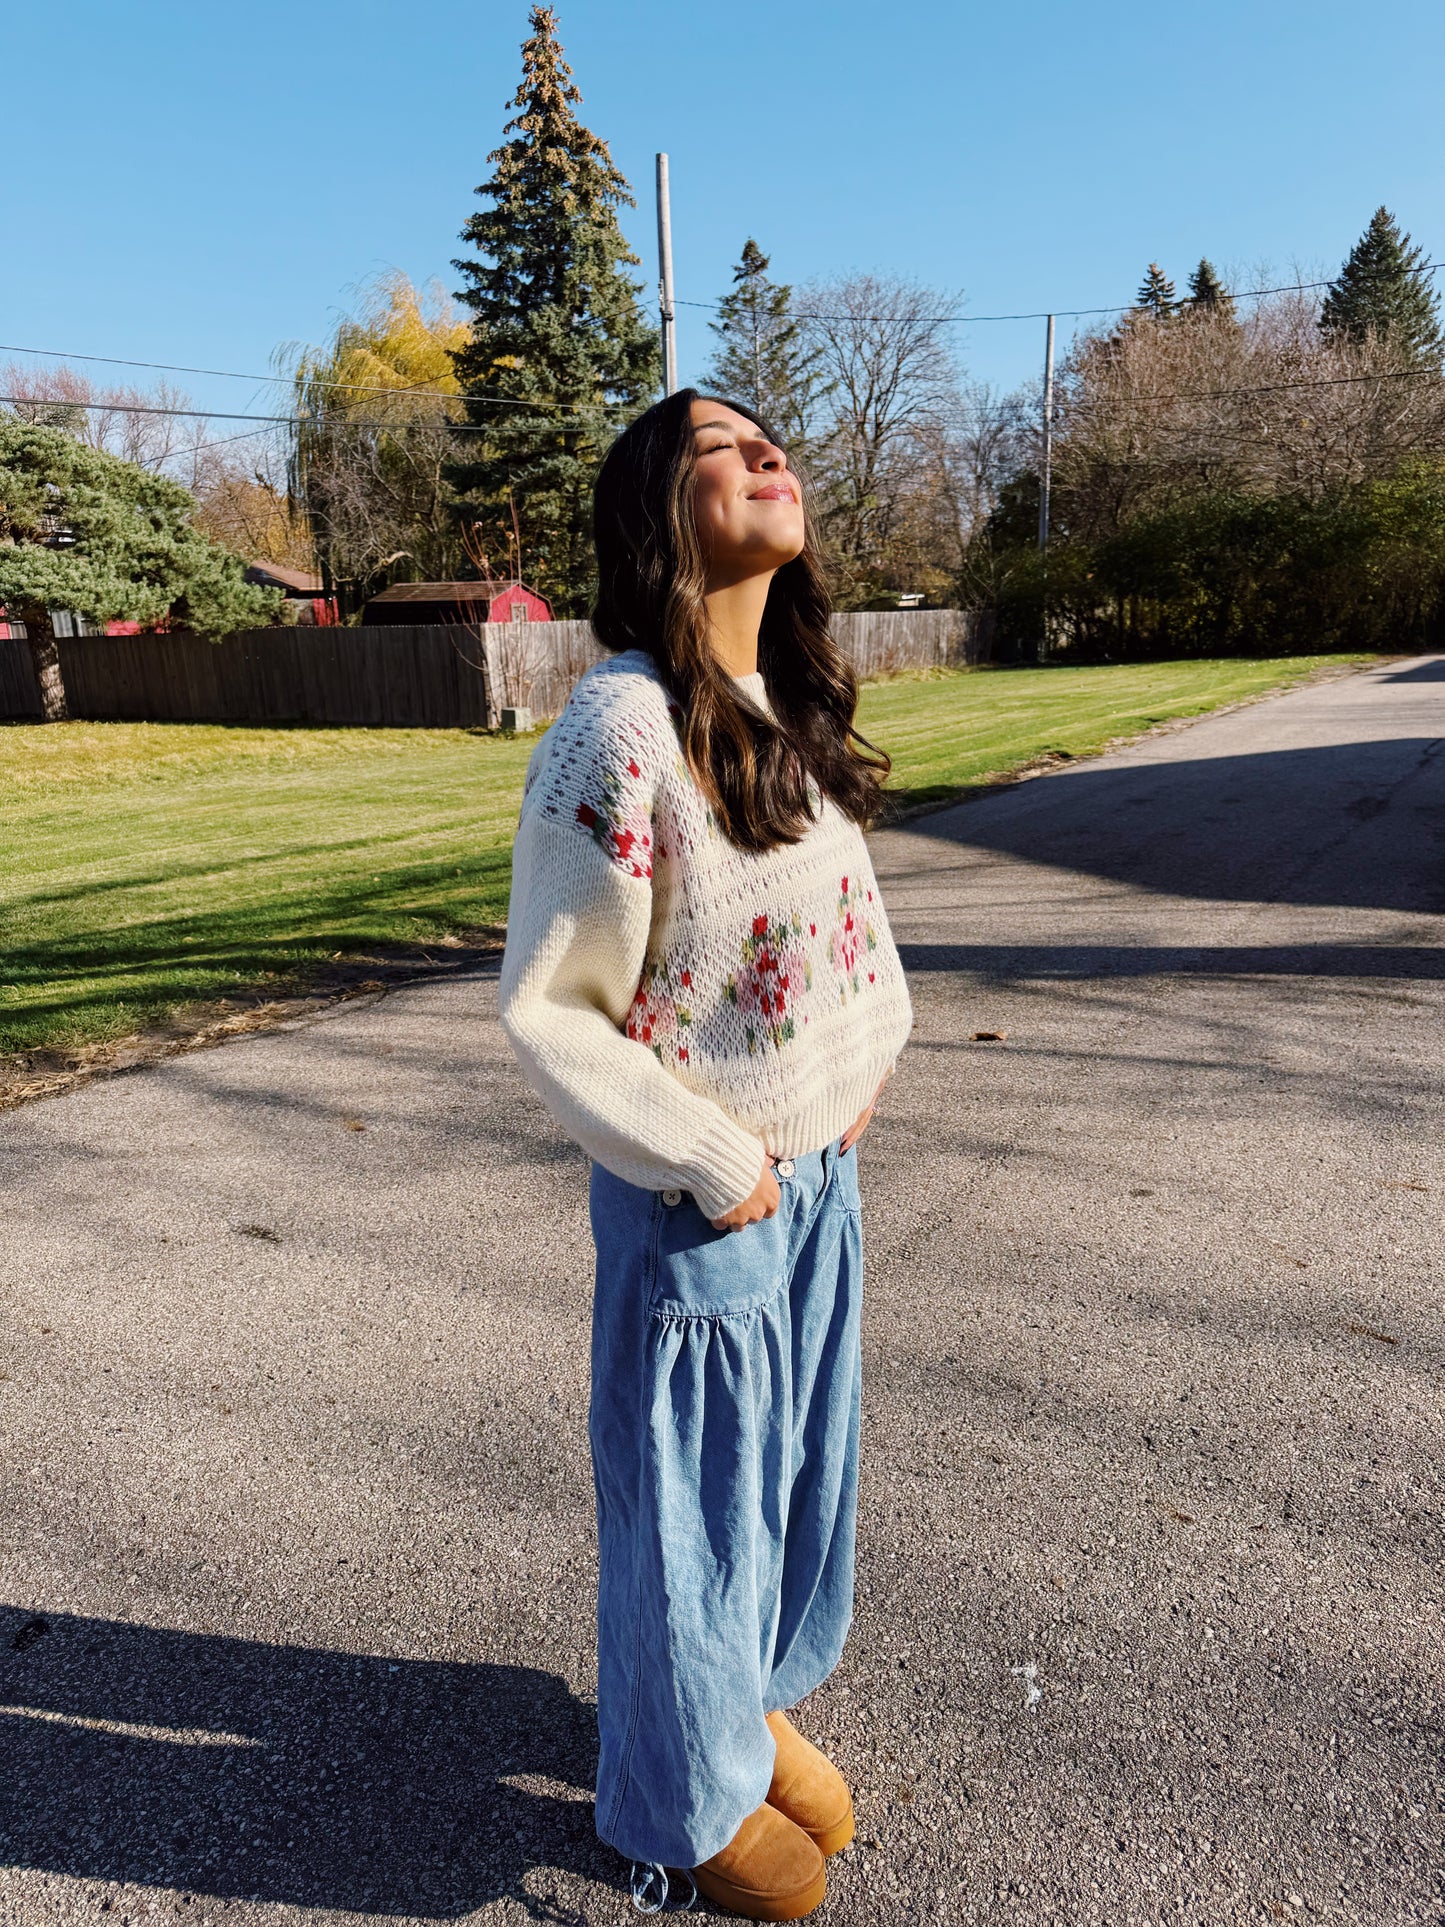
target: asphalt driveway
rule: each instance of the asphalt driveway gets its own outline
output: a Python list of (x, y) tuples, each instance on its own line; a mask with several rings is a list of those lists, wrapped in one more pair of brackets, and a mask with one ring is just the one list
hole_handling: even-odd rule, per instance
[[(799, 1718), (854, 1779), (861, 1839), (835, 1866), (824, 1920), (1058, 1923), (1440, 1923), (1442, 1685), (1445, 1114), (1445, 659), (1434, 657), (1299, 690), (875, 837), (878, 865), (915, 991), (918, 1031), (863, 1151), (871, 1255), (859, 1613), (846, 1663)], [(629, 1917), (620, 1867), (592, 1835), (594, 1551), (585, 1428), (589, 1264), (582, 1163), (519, 1080), (497, 1025), (492, 975), (415, 986), (0, 1117), (0, 1922), (9, 1927), (105, 1922), (611, 1922)]]

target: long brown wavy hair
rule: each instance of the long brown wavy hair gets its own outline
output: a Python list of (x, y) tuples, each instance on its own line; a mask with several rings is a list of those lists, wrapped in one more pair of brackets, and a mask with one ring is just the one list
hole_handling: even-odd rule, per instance
[(817, 817), (817, 791), (860, 825), (873, 821), (891, 760), (855, 730), (858, 681), (830, 635), (831, 599), (804, 486), (806, 543), (798, 557), (777, 570), (770, 587), (759, 635), (759, 662), (775, 721), (745, 699), (710, 647), (705, 601), (706, 566), (692, 508), (696, 456), (690, 404), (699, 399), (720, 403), (753, 422), (775, 444), (778, 437), (747, 407), (685, 387), (652, 407), (620, 434), (602, 464), (595, 487), (595, 537), (600, 581), (592, 625), (607, 650), (643, 649), (655, 657), (663, 682), (680, 706), (683, 752), (725, 835), (740, 848), (761, 852), (800, 840)]

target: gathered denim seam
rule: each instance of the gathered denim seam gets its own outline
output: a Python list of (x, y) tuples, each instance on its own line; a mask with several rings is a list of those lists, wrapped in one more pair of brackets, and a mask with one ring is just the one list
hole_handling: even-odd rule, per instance
[(781, 1278), (764, 1300), (756, 1304), (741, 1308), (719, 1307), (693, 1307), (686, 1310), (673, 1311), (649, 1306), (647, 1313), (648, 1320), (660, 1323), (717, 1322), (724, 1321), (733, 1322), (753, 1319), (766, 1310), (786, 1288), (787, 1278)]
[[(617, 1792), (606, 1819), (605, 1832), (611, 1831), (622, 1809), (629, 1786), (640, 1700), (642, 1637), (641, 1614), (642, 1578), (640, 1558), (635, 1558), (634, 1627), (634, 1647), (630, 1704), (626, 1736), (622, 1750)], [(648, 1315), (645, 1308), (655, 1288), (659, 1254), (663, 1207), (660, 1194), (654, 1194), (651, 1234), (648, 1243), (648, 1267), (644, 1293), (644, 1320)], [(639, 1399), (645, 1386), (645, 1378), (639, 1375)]]

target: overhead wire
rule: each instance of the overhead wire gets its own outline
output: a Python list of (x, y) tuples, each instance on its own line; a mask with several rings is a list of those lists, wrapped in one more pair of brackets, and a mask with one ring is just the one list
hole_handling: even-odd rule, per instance
[[(139, 369), (286, 386), (295, 383), (295, 375), (245, 373), (239, 371), (0, 343), (0, 353)], [(968, 325), (1047, 319), (1049, 313), (1060, 319), (1127, 313), (1136, 303), (977, 315), (950, 313), (910, 317), (927, 323)], [(433, 395), (440, 398), (461, 399), (455, 391), (429, 387), (424, 383), (401, 385), (347, 382), (323, 378), (308, 378), (308, 386), (336, 392)], [(1312, 291), (1332, 285), (1330, 278), (1231, 292), (1230, 300), (1251, 300), (1282, 293)], [(499, 396), (473, 395), (465, 398), (470, 402), (551, 412), (576, 406), (554, 399), (534, 401)], [(778, 319), (887, 321), (897, 316), (834, 314), (819, 311), (786, 309)], [(677, 299), (675, 304), (716, 312), (723, 302)], [(1404, 270), (1409, 273), (1434, 274), (1445, 262), (1427, 261)], [(1179, 308), (1198, 305), (1198, 297), (1188, 296), (1173, 304)]]
[[(1062, 319), (1125, 314), (1139, 305), (1134, 302), (1104, 306), (974, 315), (947, 312), (939, 314), (903, 317), (787, 309), (780, 311), (777, 319), (796, 320), (884, 322), (901, 318), (938, 325), (967, 325), (1035, 320)], [(1239, 291), (1227, 291), (1229, 300), (1250, 300), (1283, 293), (1313, 291), (1333, 285), (1334, 276), (1326, 279)], [(1445, 263), (1429, 261), (1406, 268), (1404, 273), (1433, 274)], [(678, 299), (675, 304), (716, 311), (722, 308), (722, 301), (708, 302)], [(1206, 297), (1186, 296), (1171, 304), (1177, 308), (1197, 306)]]
[[(291, 386), (297, 381), (295, 375), (263, 375), (181, 364), (0, 344), (0, 353), (71, 362), (83, 362), (166, 373), (180, 373), (274, 385)], [(459, 391), (429, 387), (423, 382), (398, 385), (379, 383), (354, 383), (307, 377), (305, 386), (330, 391), (387, 395), (416, 395), (456, 401), (477, 402), (490, 406), (522, 408), (539, 412), (555, 412), (576, 406), (553, 399), (542, 401), (484, 395), (463, 396)]]
[[(38, 409), (57, 409), (77, 408), (92, 412), (229, 421), (240, 420), (275, 426), (301, 426), (314, 418), (306, 416), (257, 414), (240, 411), (172, 407), (124, 402), (112, 399), (87, 401), (66, 397), (0, 395), (0, 404)], [(444, 427), (449, 431), (464, 434), (492, 434), (496, 426), (448, 421), (441, 423), (424, 423), (371, 420), (348, 417), (344, 424), (350, 428), (371, 428), (393, 432), (412, 427)], [(552, 425), (567, 426), (587, 423), (588, 417), (574, 415), (554, 418)]]
[[(0, 396), (0, 404), (37, 407), (77, 407), (92, 411), (216, 420), (245, 420), (264, 425), (294, 427), (314, 418), (306, 415), (168, 407), (109, 399), (94, 402), (62, 397)], [(516, 408), (552, 415), (559, 426), (583, 424), (589, 419), (574, 412), (577, 405), (475, 394), (466, 396), (416, 383), (398, 387), (385, 384), (352, 383), (316, 378), (308, 385), (327, 391), (394, 396), (413, 395), (486, 406)], [(0, 353), (194, 375), (276, 385), (291, 385), (295, 376), (261, 375), (192, 365), (0, 344)], [(1400, 373), (1317, 379), (1187, 394), (1121, 398), (1141, 403), (1228, 398), (1232, 396), (1378, 380), (1430, 378), (1429, 371), (1404, 371)], [(971, 324), (1046, 319), (1050, 311), (1057, 319), (1128, 313), (1132, 304), (978, 315), (943, 314), (910, 318), (932, 324)], [(1328, 279), (1240, 291), (1230, 295), (1230, 300), (1251, 300), (1283, 293), (1313, 291), (1333, 284)], [(778, 319), (833, 321), (886, 321), (897, 317), (822, 313), (808, 310), (783, 310)], [(395, 430), (408, 424), (351, 418), (347, 426)], [(461, 434), (485, 434), (493, 431), (484, 425), (450, 421), (445, 426)], [(1445, 263), (1427, 260), (1406, 272), (1432, 275)], [(681, 300), (676, 304), (717, 311), (722, 303)], [(1196, 305), (1196, 297), (1186, 297), (1174, 305), (1181, 308)]]

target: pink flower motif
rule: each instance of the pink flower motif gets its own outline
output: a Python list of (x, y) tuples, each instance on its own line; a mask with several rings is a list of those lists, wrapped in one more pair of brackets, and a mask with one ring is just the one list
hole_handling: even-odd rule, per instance
[[(585, 801), (576, 806), (576, 820), (619, 868), (636, 878), (649, 878), (653, 872), (652, 826), (641, 799), (628, 794), (621, 779), (612, 771), (604, 771), (601, 780), (604, 800), (600, 805)], [(633, 760), (627, 766), (629, 775), (640, 776), (640, 768)]]
[[(829, 958), (833, 969), (840, 981), (839, 992), (841, 1001), (846, 1003), (850, 994), (857, 996), (865, 980), (860, 968), (866, 953), (877, 948), (877, 934), (865, 911), (864, 900), (872, 901), (873, 893), (860, 882), (850, 891), (845, 877), (839, 903), (837, 922), (829, 938)], [(866, 982), (872, 985), (877, 979), (872, 970), (866, 973)]]
[(741, 1015), (750, 1053), (766, 1042), (778, 1048), (795, 1037), (795, 1012), (805, 991), (811, 987), (811, 966), (799, 940), (802, 927), (799, 918), (773, 920), (765, 912), (754, 917), (750, 933), (740, 944), (740, 967), (728, 981), (727, 995)]
[[(680, 999), (672, 984), (671, 973), (666, 959), (657, 959), (646, 967), (629, 1009), (625, 1027), (627, 1037), (653, 1051), (660, 1061), (666, 1062), (670, 1051), (679, 1063), (688, 1061), (688, 1049), (683, 1037), (692, 1022), (692, 1013), (688, 1004)], [(691, 973), (681, 972), (679, 985), (691, 985)]]

